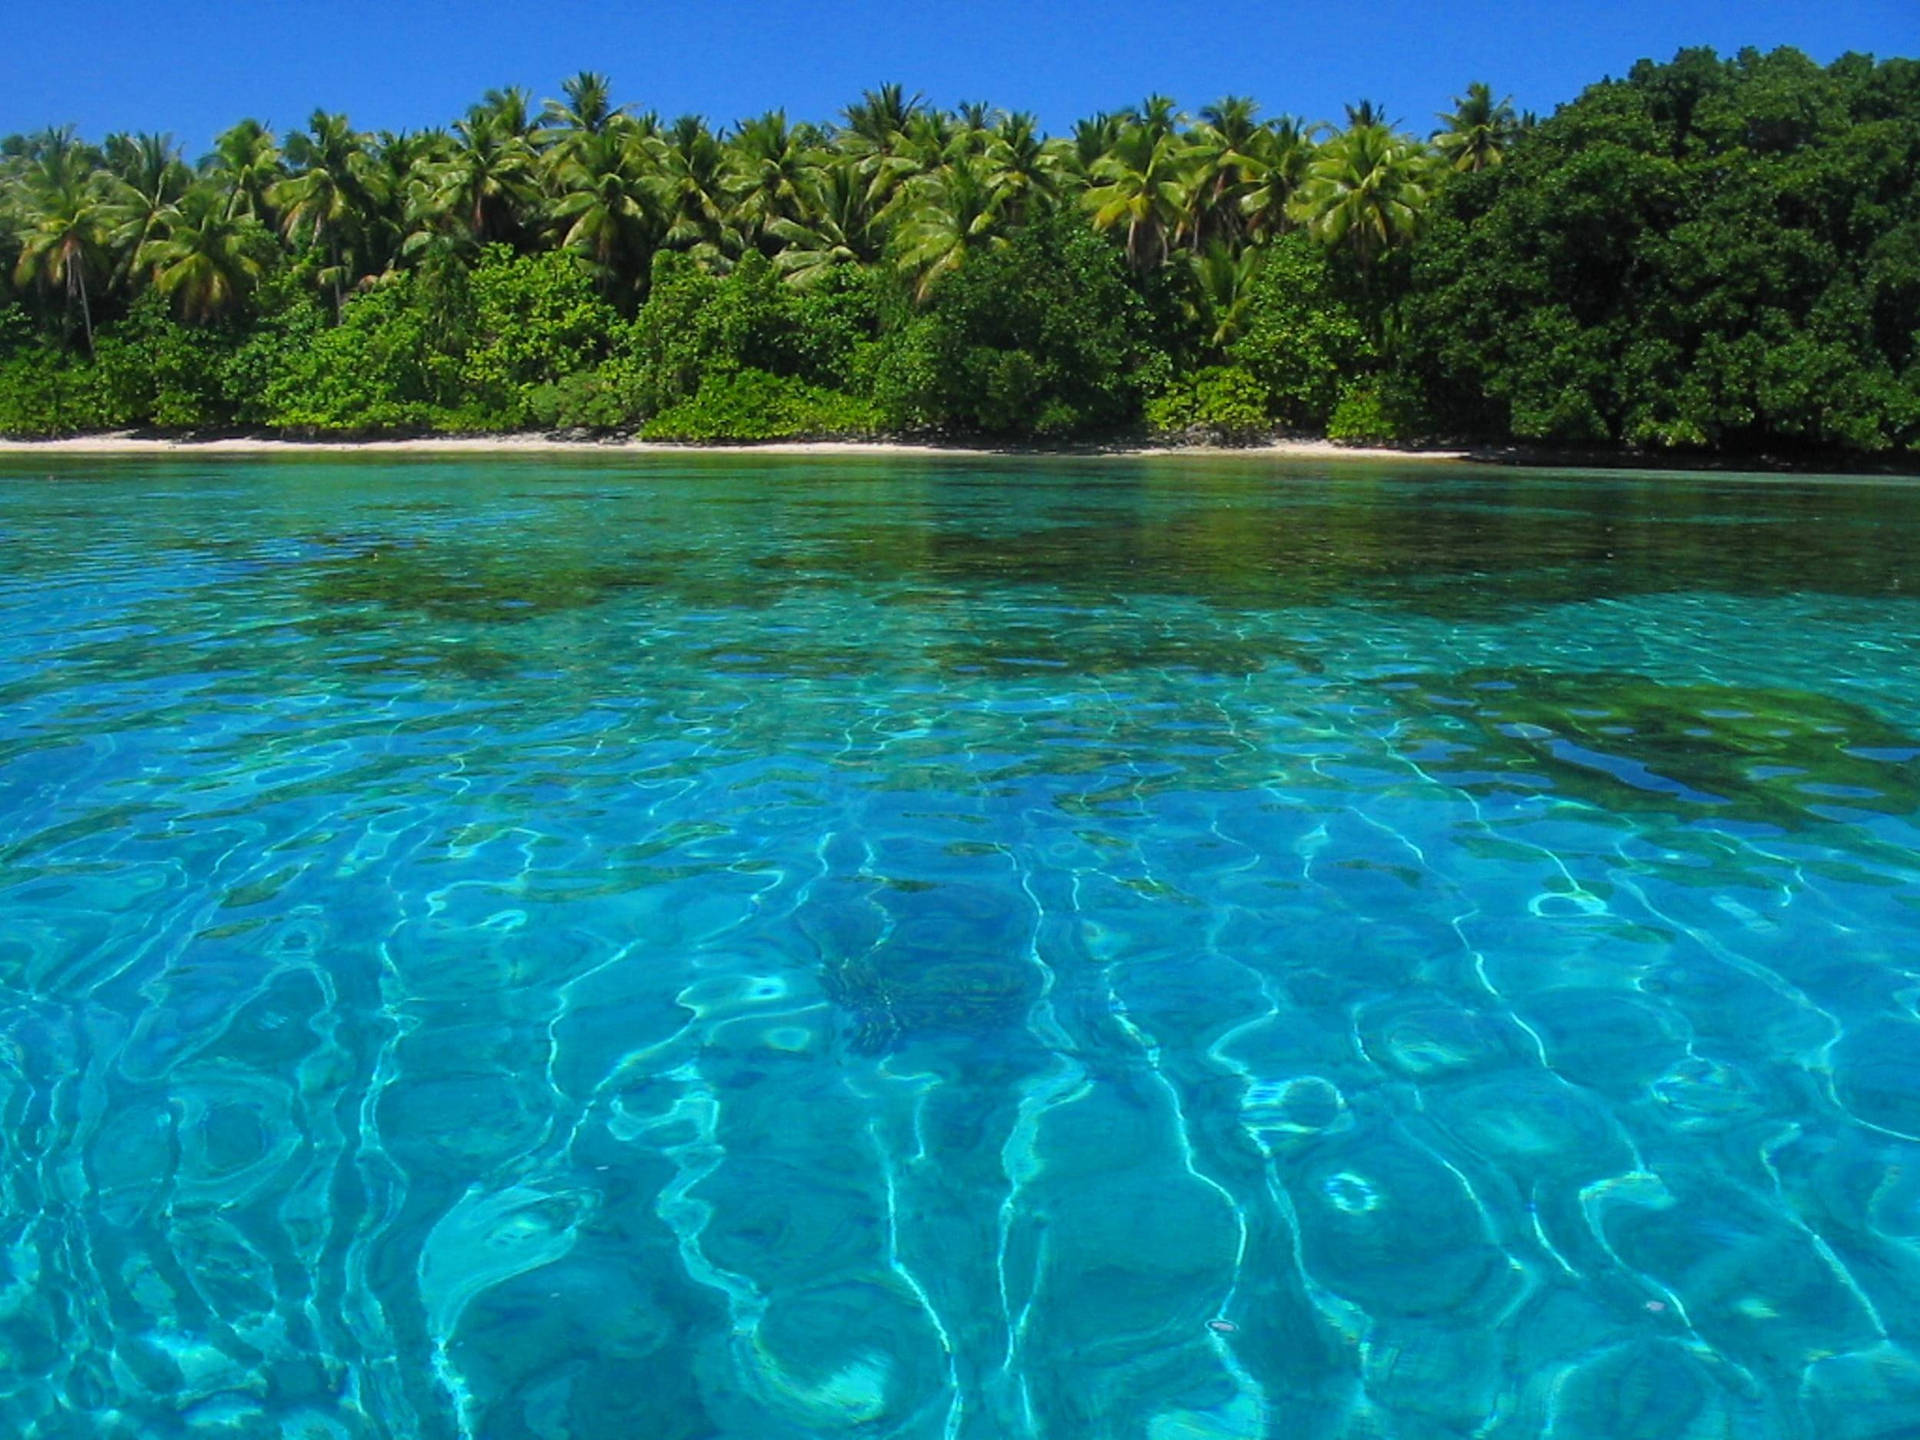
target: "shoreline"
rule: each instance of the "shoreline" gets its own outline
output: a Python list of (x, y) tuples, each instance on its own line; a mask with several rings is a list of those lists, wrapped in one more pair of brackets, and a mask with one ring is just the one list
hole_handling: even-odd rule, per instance
[(832, 439), (721, 443), (662, 442), (628, 438), (577, 438), (542, 432), (351, 439), (292, 439), (258, 435), (196, 438), (119, 432), (43, 439), (0, 438), (0, 459), (32, 455), (73, 457), (389, 455), (596, 455), (636, 457), (737, 455), (1005, 459), (1128, 459), (1151, 458), (1479, 465), (1504, 469), (1550, 468), (1572, 470), (1715, 473), (1766, 476), (1920, 478), (1920, 456), (1784, 456), (1645, 453), (1518, 444), (1390, 447), (1345, 444), (1323, 439), (1283, 437), (1245, 446), (1126, 439), (1075, 443), (924, 441), (880, 439)]
[(1030, 443), (944, 443), (885, 440), (806, 440), (705, 444), (619, 439), (572, 439), (547, 434), (518, 432), (495, 435), (352, 439), (285, 439), (257, 436), (198, 439), (157, 437), (126, 433), (41, 439), (0, 439), (0, 455), (48, 454), (111, 456), (174, 454), (292, 455), (303, 454), (517, 454), (702, 455), (738, 453), (765, 455), (856, 455), (1072, 458), (1078, 457), (1197, 456), (1436, 461), (1462, 461), (1474, 458), (1470, 451), (1450, 448), (1406, 449), (1341, 445), (1327, 440), (1280, 439), (1246, 447), (1123, 442), (1052, 446)]

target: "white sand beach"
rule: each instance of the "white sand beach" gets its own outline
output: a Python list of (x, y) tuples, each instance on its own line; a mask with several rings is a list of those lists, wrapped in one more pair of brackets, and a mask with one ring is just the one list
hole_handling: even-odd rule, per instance
[(1127, 445), (1068, 447), (948, 445), (892, 441), (822, 440), (733, 445), (686, 445), (628, 439), (577, 440), (539, 434), (514, 434), (359, 440), (290, 440), (261, 437), (172, 439), (124, 434), (108, 434), (41, 440), (0, 440), (0, 455), (83, 455), (226, 454), (259, 455), (316, 453), (417, 454), (551, 453), (836, 455), (1032, 456), (1063, 457), (1159, 456), (1335, 460), (1452, 461), (1469, 459), (1467, 452), (1456, 450), (1407, 450), (1352, 446), (1321, 440), (1282, 439), (1250, 447)]

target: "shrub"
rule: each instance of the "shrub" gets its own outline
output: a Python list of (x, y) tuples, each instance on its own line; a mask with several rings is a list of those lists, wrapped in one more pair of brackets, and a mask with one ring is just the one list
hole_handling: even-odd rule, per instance
[(1144, 396), (1166, 385), (1168, 358), (1147, 339), (1152, 322), (1140, 297), (1128, 282), (1118, 250), (1090, 231), (1078, 215), (1066, 212), (1034, 221), (1000, 250), (975, 254), (938, 284), (926, 309), (898, 323), (883, 339), (872, 382), (875, 403), (890, 428), (949, 429), (1001, 435), (1060, 436), (1119, 428), (1139, 418)]
[(20, 438), (43, 438), (103, 427), (96, 390), (89, 370), (71, 355), (39, 335), (19, 307), (0, 308), (0, 434)]
[(1920, 151), (1920, 64), (1848, 55), (1823, 68), (1795, 50), (1721, 58), (1706, 50), (1683, 51), (1669, 64), (1638, 63), (1625, 79), (1601, 81), (1522, 138), (1504, 165), (1448, 182), (1413, 258), (1404, 316), (1403, 360), (1453, 427), (1529, 439), (1682, 448), (1882, 451), (1920, 443), (1920, 389), (1911, 377), (1920, 329), (1920, 191), (1913, 183), (1913, 156)]
[(534, 424), (546, 429), (584, 429), (608, 431), (625, 428), (635, 421), (631, 367), (614, 360), (528, 390), (526, 404)]
[(607, 354), (611, 337), (622, 327), (617, 312), (598, 296), (576, 256), (565, 251), (518, 257), (504, 246), (494, 246), (466, 278), (456, 313), (447, 317), (455, 329), (450, 337), (456, 358), (451, 375), (452, 393), (445, 397), (464, 429), (511, 429), (524, 427), (539, 417), (534, 393), (588, 369)]
[(273, 426), (299, 431), (364, 433), (425, 428), (435, 418), (437, 385), (446, 368), (446, 356), (430, 343), (427, 312), (413, 302), (414, 277), (408, 274), (376, 286), (348, 302), (339, 325), (314, 331), (305, 347), (285, 349), (267, 383), (263, 419)]
[(1422, 440), (1434, 430), (1414, 390), (1396, 377), (1383, 375), (1357, 379), (1345, 385), (1326, 429), (1329, 440), (1368, 444), (1402, 444)]
[(1304, 232), (1296, 232), (1270, 244), (1252, 280), (1239, 335), (1227, 348), (1228, 359), (1264, 387), (1274, 419), (1293, 427), (1318, 430), (1328, 424), (1346, 377), (1372, 363), (1376, 355), (1359, 312), (1343, 295), (1323, 251)]
[(220, 381), (233, 345), (231, 334), (186, 326), (173, 319), (166, 302), (157, 291), (149, 290), (137, 299), (123, 319), (98, 333), (91, 378), (97, 397), (99, 422), (107, 427), (154, 426), (171, 430), (193, 430), (228, 424), (233, 417)]
[(1189, 375), (1179, 376), (1145, 407), (1149, 427), (1157, 434), (1197, 433), (1220, 443), (1245, 443), (1272, 430), (1270, 397), (1264, 386), (1243, 368), (1230, 366), (1206, 368)]
[(659, 413), (642, 427), (643, 437), (656, 440), (746, 442), (786, 438), (865, 434), (877, 429), (874, 407), (863, 399), (752, 368), (708, 377), (695, 396)]
[[(630, 364), (613, 379), (634, 418), (645, 418), (682, 406), (714, 381), (749, 371), (791, 379), (824, 391), (853, 388), (863, 372), (862, 351), (871, 347), (876, 321), (875, 279), (848, 267), (805, 293), (787, 285), (758, 252), (750, 252), (728, 276), (714, 276), (688, 256), (665, 252), (656, 258), (650, 295), (631, 328)], [(735, 389), (729, 405), (747, 392)]]

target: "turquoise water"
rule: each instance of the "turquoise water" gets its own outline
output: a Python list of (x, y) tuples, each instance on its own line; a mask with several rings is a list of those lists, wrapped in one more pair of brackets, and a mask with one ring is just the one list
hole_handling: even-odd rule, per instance
[(580, 459), (0, 461), (0, 1433), (18, 1436), (769, 1440), (848, 1435), (942, 1440), (1915, 1437), (1920, 1413), (1920, 485), (1888, 482), (1149, 460)]

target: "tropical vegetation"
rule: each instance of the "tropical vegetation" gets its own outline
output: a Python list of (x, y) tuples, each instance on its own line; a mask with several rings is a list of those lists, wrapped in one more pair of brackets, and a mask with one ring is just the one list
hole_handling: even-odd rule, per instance
[(1232, 95), (1189, 114), (1160, 94), (1047, 137), (1031, 115), (970, 103), (946, 110), (891, 84), (866, 93), (828, 124), (772, 112), (723, 127), (618, 105), (604, 75), (581, 73), (540, 105), (521, 88), (490, 91), (443, 131), (369, 134), (326, 110), (285, 135), (243, 119), (193, 162), (164, 134), (114, 135), (95, 145), (62, 128), (0, 140), (0, 432), (29, 436), (131, 428), (359, 435), (545, 429), (706, 441), (875, 433), (1059, 438), (1147, 431), (1239, 441), (1283, 430), (1371, 440), (1459, 439), (1677, 451), (1920, 454), (1920, 62), (1849, 55), (1823, 68), (1796, 51), (1688, 52), (1599, 83), (1542, 120), (1475, 81), (1429, 126), (1402, 125), (1365, 100), (1332, 124), (1268, 115)]

